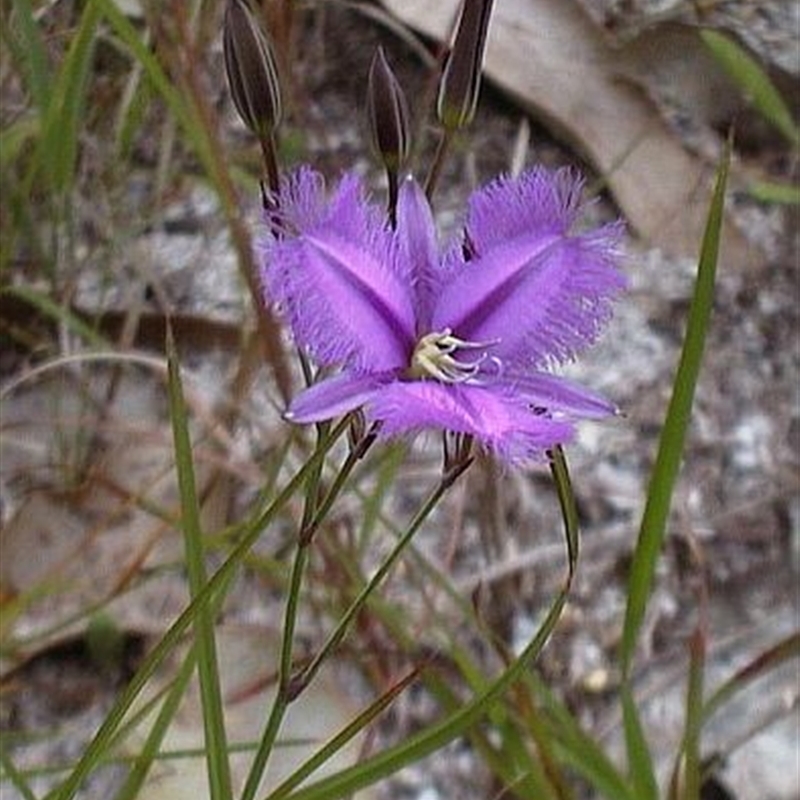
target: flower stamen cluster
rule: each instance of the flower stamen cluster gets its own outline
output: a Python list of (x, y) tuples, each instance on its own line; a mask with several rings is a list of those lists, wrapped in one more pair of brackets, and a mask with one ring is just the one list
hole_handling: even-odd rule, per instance
[(442, 382), (452, 384), (463, 383), (475, 378), (489, 355), (483, 351), (477, 360), (469, 362), (459, 360), (452, 355), (460, 350), (485, 350), (493, 343), (469, 342), (452, 335), (451, 329), (447, 328), (440, 332), (434, 332), (422, 336), (416, 346), (412, 355), (408, 376), (415, 379), (433, 378)]

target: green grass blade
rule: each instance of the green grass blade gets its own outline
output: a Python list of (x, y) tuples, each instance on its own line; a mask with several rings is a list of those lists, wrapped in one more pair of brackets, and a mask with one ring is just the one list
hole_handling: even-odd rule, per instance
[(132, 55), (136, 63), (144, 72), (151, 85), (165, 103), (180, 125), (190, 144), (209, 175), (215, 175), (214, 161), (206, 134), (186, 100), (171, 82), (160, 64), (148, 46), (142, 39), (139, 32), (111, 0), (95, 0), (121, 45)]
[(742, 47), (726, 35), (713, 30), (702, 30), (701, 36), (706, 45), (723, 68), (738, 85), (759, 113), (773, 125), (794, 146), (800, 145), (800, 130), (794, 120), (791, 112), (765, 71)]
[(5, 746), (0, 746), (0, 765), (5, 773), (3, 777), (8, 779), (13, 786), (24, 800), (37, 800), (37, 797), (28, 784), (24, 775), (16, 768), (7, 751)]
[(153, 763), (159, 755), (160, 748), (188, 687), (196, 665), (196, 648), (191, 648), (179, 670), (168, 693), (164, 699), (140, 753), (136, 757), (123, 785), (117, 794), (115, 800), (135, 800), (140, 796), (140, 792)]
[(264, 529), (288, 502), (304, 485), (310, 473), (346, 431), (349, 425), (348, 417), (336, 425), (329, 436), (272, 501), (247, 524), (243, 526), (242, 536), (227, 558), (187, 607), (170, 626), (143, 661), (136, 673), (119, 695), (97, 732), (64, 782), (47, 795), (48, 800), (71, 800), (94, 767), (101, 762), (126, 714), (137, 697), (158, 668), (181, 640), (196, 618), (198, 608), (212, 602), (226, 582), (232, 577)]
[(701, 763), (700, 742), (703, 719), (703, 683), (705, 664), (705, 638), (701, 629), (697, 628), (692, 635), (689, 643), (690, 653), (690, 662), (687, 691), (683, 756), (683, 789), (680, 800), (700, 800), (701, 784)]
[(730, 145), (720, 165), (702, 244), (696, 281), (681, 356), (650, 482), (629, 580), (627, 604), (622, 637), (621, 657), (623, 674), (628, 675), (653, 581), (656, 563), (663, 543), (672, 496), (680, 465), (713, 304), (715, 278), (723, 217), (725, 192), (730, 156)]
[(31, 0), (15, 0), (14, 5), (16, 26), (19, 34), (18, 38), (9, 29), (8, 23), (3, 25), (3, 37), (13, 54), (15, 62), (23, 73), (25, 85), (30, 93), (33, 104), (40, 113), (44, 113), (50, 104), (51, 98), (52, 75), (42, 34), (39, 26), (34, 18)]
[(0, 169), (6, 169), (16, 164), (30, 141), (35, 140), (40, 135), (41, 125), (40, 117), (36, 114), (26, 114), (4, 128), (0, 133)]
[(101, 349), (108, 347), (108, 341), (70, 308), (53, 300), (49, 295), (29, 286), (19, 285), (0, 288), (0, 295), (5, 294), (18, 298), (30, 306), (31, 313), (38, 312), (44, 316), (62, 324), (70, 331), (81, 338), (88, 344)]
[(642, 728), (640, 717), (628, 681), (621, 686), (621, 698), (623, 713), (623, 723), (628, 763), (628, 769), (634, 796), (639, 800), (657, 800), (659, 793), (652, 756)]
[(66, 55), (43, 120), (42, 133), (35, 163), (44, 171), (53, 190), (58, 194), (68, 191), (75, 173), (78, 150), (78, 142), (84, 110), (98, 24), (101, 16), (97, 2), (90, 0), (84, 7), (80, 22)]
[(751, 197), (760, 202), (772, 204), (787, 205), (800, 205), (800, 186), (793, 184), (789, 184), (766, 181), (757, 181), (748, 185), (747, 190)]
[[(170, 415), (172, 423), (181, 508), (181, 527), (184, 535), (188, 580), (192, 599), (196, 599), (208, 583), (198, 501), (194, 473), (193, 459), (179, 366), (171, 333), (168, 331), (167, 343)], [(232, 796), (231, 774), (224, 719), (223, 704), (216, 649), (213, 614), (208, 605), (204, 604), (197, 608), (194, 626), (208, 774), (211, 800), (229, 800)]]
[(398, 744), (354, 766), (302, 789), (290, 796), (289, 800), (328, 800), (335, 797), (342, 797), (370, 785), (435, 752), (453, 740), (468, 733), (469, 729), (488, 713), (492, 707), (509, 688), (521, 678), (541, 651), (553, 630), (567, 599), (570, 584), (565, 584), (551, 606), (543, 623), (536, 635), (519, 657), (480, 694), (441, 721)]
[(349, 724), (333, 737), (318, 751), (298, 768), (282, 783), (269, 794), (265, 800), (281, 800), (345, 746), (391, 705), (418, 677), (419, 669), (413, 669), (399, 681), (394, 684), (376, 700), (354, 718)]
[(570, 766), (603, 796), (611, 800), (638, 800), (625, 778), (611, 761), (597, 741), (583, 730), (560, 699), (556, 697), (553, 691), (535, 674), (531, 674), (528, 680), (534, 683), (537, 695), (542, 698), (544, 708), (547, 713), (549, 729), (554, 748), (561, 761)]

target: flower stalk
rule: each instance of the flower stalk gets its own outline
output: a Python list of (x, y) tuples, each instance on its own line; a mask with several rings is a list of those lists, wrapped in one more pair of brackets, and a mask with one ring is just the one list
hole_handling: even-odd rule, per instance
[[(352, 471), (374, 440), (374, 432), (368, 431), (356, 447), (352, 448), (323, 499), (319, 500), (319, 489), (323, 463), (320, 459), (316, 464), (316, 468), (309, 473), (306, 486), (306, 500), (290, 576), (282, 633), (277, 692), (270, 713), (243, 790), (241, 800), (253, 800), (265, 771), (282, 723), (289, 705), (296, 696), (292, 676), (294, 656), (294, 639), (302, 585), (313, 537), (345, 485)], [(318, 448), (327, 448), (330, 434), (329, 425), (320, 425)]]
[(338, 646), (346, 635), (353, 621), (363, 608), (370, 597), (390, 572), (414, 536), (445, 494), (470, 465), (471, 461), (462, 462), (458, 470), (443, 476), (413, 517), (406, 530), (342, 616), (336, 626), (314, 658), (293, 677), (290, 683), (288, 695), (290, 701), (296, 699), (311, 682), (327, 658)]
[(374, 149), (381, 159), (386, 172), (389, 190), (388, 214), (392, 225), (396, 223), (396, 209), (400, 172), (406, 165), (410, 149), (409, 124), (409, 113), (405, 95), (386, 58), (382, 47), (378, 47), (372, 62), (369, 73), (367, 95), (367, 108), (371, 138)]
[(479, 96), (484, 53), (493, 0), (464, 0), (452, 47), (445, 60), (439, 84), (436, 105), (436, 116), (442, 128), (441, 136), (425, 184), (426, 197), (431, 198), (440, 174), (444, 159), (456, 132), (470, 124), (474, 117)]

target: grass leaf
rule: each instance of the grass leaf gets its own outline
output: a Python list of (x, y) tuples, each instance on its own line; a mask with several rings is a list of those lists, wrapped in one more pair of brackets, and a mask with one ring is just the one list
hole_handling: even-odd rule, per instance
[(24, 74), (24, 82), (30, 93), (33, 103), (40, 113), (44, 113), (50, 104), (53, 79), (45, 44), (41, 31), (34, 18), (33, 9), (30, 0), (16, 0), (13, 4), (16, 13), (14, 18), (19, 36), (13, 35), (10, 25), (2, 25), (3, 38), (14, 56), (14, 60), (21, 68)]
[(629, 773), (632, 784), (634, 795), (638, 800), (657, 800), (659, 792), (651, 753), (643, 731), (639, 714), (628, 682), (624, 682), (621, 688), (621, 698), (623, 713), (623, 722)]
[[(167, 344), (170, 416), (172, 423), (181, 507), (181, 527), (183, 531), (189, 587), (193, 600), (199, 595), (207, 584), (205, 556), (194, 473), (193, 458), (179, 365), (171, 332), (168, 328)], [(214, 618), (211, 610), (207, 604), (198, 606), (194, 623), (194, 633), (197, 655), (201, 702), (205, 736), (205, 747), (211, 800), (229, 800), (232, 796), (231, 776), (214, 630)]]
[(800, 205), (800, 186), (793, 184), (788, 184), (766, 181), (758, 181), (748, 185), (748, 193), (755, 199), (761, 202), (774, 204), (789, 205)]
[(435, 752), (455, 739), (468, 733), (469, 729), (489, 713), (492, 707), (512, 685), (525, 675), (532, 661), (538, 656), (555, 627), (568, 596), (569, 586), (568, 581), (556, 597), (536, 635), (518, 658), (481, 692), (468, 702), (439, 722), (430, 726), (395, 746), (373, 756), (356, 765), (302, 789), (290, 796), (290, 800), (328, 800), (334, 797), (341, 797), (370, 785)]
[(72, 39), (43, 118), (42, 133), (35, 163), (45, 174), (55, 194), (62, 194), (69, 191), (76, 168), (79, 136), (84, 114), (84, 109), (98, 25), (101, 15), (98, 3), (94, 0), (90, 0), (84, 7), (77, 32)]
[(127, 712), (158, 668), (179, 643), (196, 618), (198, 609), (212, 602), (225, 584), (235, 573), (263, 531), (296, 493), (302, 489), (310, 473), (346, 431), (350, 420), (345, 419), (334, 427), (329, 436), (275, 497), (242, 526), (241, 537), (224, 562), (161, 637), (143, 661), (134, 675), (119, 695), (78, 762), (62, 784), (47, 795), (48, 800), (71, 800), (90, 773), (102, 760)]
[(115, 800), (136, 800), (146, 779), (153, 762), (158, 758), (161, 745), (184, 697), (196, 665), (196, 647), (189, 650), (173, 682), (172, 686), (164, 699), (141, 750), (136, 757), (123, 785), (117, 794)]
[(723, 68), (738, 85), (748, 99), (764, 118), (768, 120), (793, 146), (800, 146), (800, 130), (794, 120), (788, 107), (766, 72), (739, 44), (724, 34), (713, 30), (702, 30), (701, 35), (702, 39)]
[(691, 411), (713, 304), (715, 279), (723, 217), (725, 192), (730, 156), (730, 144), (719, 168), (700, 254), (698, 270), (681, 356), (650, 482), (630, 575), (622, 639), (621, 656), (623, 675), (628, 676), (654, 577), (656, 563), (663, 543), (669, 511), (691, 416)]
[(760, 654), (723, 683), (712, 693), (706, 701), (703, 710), (704, 721), (708, 719), (722, 706), (736, 694), (746, 688), (755, 680), (792, 658), (796, 659), (800, 658), (800, 632), (795, 632), (788, 636), (766, 651)]
[(683, 777), (682, 800), (700, 800), (701, 784), (701, 763), (700, 742), (703, 719), (703, 682), (705, 666), (705, 639), (702, 630), (698, 627), (691, 636), (689, 645), (690, 657), (684, 728), (683, 763)]
[(23, 800), (37, 800), (36, 796), (28, 784), (23, 774), (15, 766), (5, 746), (0, 747), (0, 764), (3, 768), (4, 778), (8, 779), (13, 786), (19, 793)]
[(528, 679), (534, 683), (537, 695), (542, 698), (543, 707), (547, 714), (549, 729), (554, 748), (561, 761), (570, 766), (603, 796), (611, 800), (638, 800), (627, 780), (604, 752), (599, 742), (584, 731), (564, 704), (544, 682), (541, 678), (531, 674)]
[(290, 792), (312, 774), (370, 724), (398, 698), (418, 677), (419, 669), (413, 669), (392, 686), (358, 715), (346, 726), (305, 762), (267, 796), (266, 800), (280, 800), (290, 794)]

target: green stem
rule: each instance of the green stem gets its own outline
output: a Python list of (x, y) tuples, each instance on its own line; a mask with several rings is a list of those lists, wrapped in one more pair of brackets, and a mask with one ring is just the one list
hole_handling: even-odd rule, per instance
[(452, 140), (452, 130), (445, 127), (439, 140), (432, 164), (425, 183), (425, 195), (430, 202), (439, 178), (446, 154)]
[(275, 498), (251, 521), (245, 525), (245, 533), (221, 566), (210, 578), (198, 594), (171, 625), (155, 645), (110, 709), (97, 732), (64, 782), (46, 795), (49, 800), (71, 800), (81, 785), (108, 750), (112, 739), (122, 723), (127, 712), (152, 675), (178, 643), (185, 632), (195, 620), (199, 608), (212, 601), (224, 587), (264, 529), (307, 479), (310, 473), (348, 428), (349, 421), (346, 417), (332, 429), (325, 442), (292, 478)]
[(268, 187), (274, 195), (278, 195), (280, 183), (276, 152), (276, 145), (274, 133), (259, 139)]
[(329, 655), (342, 641), (354, 619), (364, 606), (370, 596), (390, 571), (414, 535), (445, 493), (470, 462), (457, 474), (447, 474), (443, 476), (436, 488), (432, 491), (392, 550), (347, 609), (337, 625), (313, 660), (295, 676), (291, 682), (288, 699), (293, 700), (307, 687)]
[[(318, 499), (323, 462), (319, 460), (317, 468), (309, 474), (306, 490), (306, 500), (297, 547), (292, 569), (284, 619), (279, 671), (278, 689), (262, 736), (241, 796), (241, 800), (253, 800), (273, 749), (288, 706), (292, 699), (291, 676), (293, 661), (293, 644), (302, 583), (308, 559), (309, 548), (313, 539), (313, 534), (330, 509), (356, 464), (364, 454), (365, 446), (353, 448), (338, 473), (331, 487), (321, 502)], [(318, 447), (323, 445), (327, 437), (327, 425), (320, 428)], [(374, 440), (368, 433), (369, 441), (366, 446)]]

